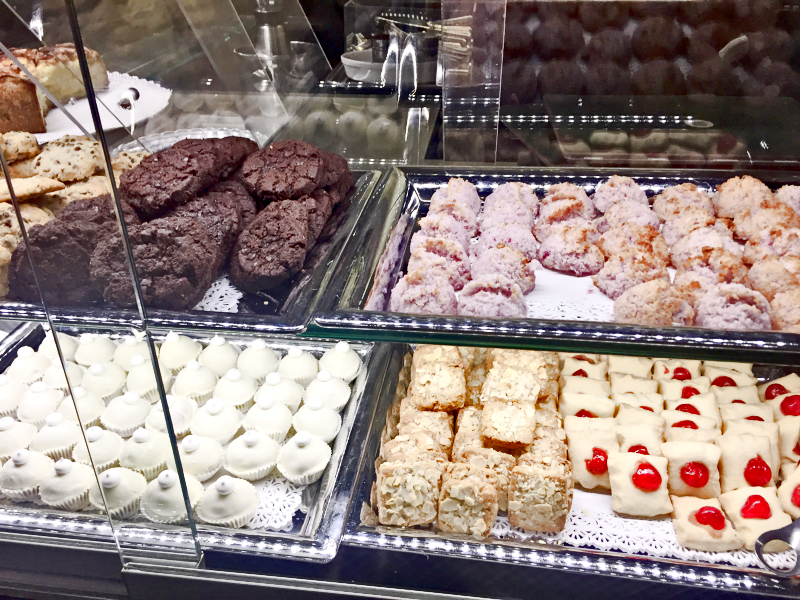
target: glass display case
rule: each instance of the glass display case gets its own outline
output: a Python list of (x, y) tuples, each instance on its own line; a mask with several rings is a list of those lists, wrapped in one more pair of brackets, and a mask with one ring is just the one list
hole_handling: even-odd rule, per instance
[[(526, 581), (568, 590), (583, 578), (606, 581), (608, 596), (677, 584), (702, 594), (727, 589), (793, 596), (797, 541), (792, 526), (800, 418), (797, 333), (800, 326), (800, 189), (792, 133), (798, 124), (796, 6), (779, 0), (384, 2), (352, 0), (341, 6), (343, 51), (333, 54), (297, 2), (25, 2), (4, 1), (0, 107), (3, 228), (0, 274), (0, 320), (22, 322), (0, 344), (0, 540), (116, 554), (131, 597), (166, 597), (180, 589), (215, 597), (261, 586), (300, 593), (386, 596), (453, 595), (526, 597)], [(681, 476), (683, 463), (702, 466), (712, 482), (693, 486)], [(774, 551), (763, 531), (790, 544)]]

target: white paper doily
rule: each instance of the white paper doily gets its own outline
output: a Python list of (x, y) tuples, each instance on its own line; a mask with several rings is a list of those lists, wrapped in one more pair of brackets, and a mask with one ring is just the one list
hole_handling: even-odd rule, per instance
[(243, 297), (243, 293), (233, 285), (226, 274), (223, 274), (215, 281), (207, 291), (203, 299), (195, 306), (194, 310), (213, 312), (237, 313), (239, 300)]
[[(704, 563), (727, 564), (739, 567), (759, 567), (758, 562), (754, 553), (742, 550), (734, 552), (704, 552), (686, 549), (678, 543), (671, 519), (667, 517), (656, 519), (624, 518), (614, 513), (611, 507), (611, 495), (575, 490), (572, 507), (564, 531), (557, 533), (541, 533), (527, 532), (511, 526), (505, 513), (497, 516), (492, 531), (492, 536), (499, 539), (518, 540), (538, 539), (580, 548), (590, 548), (602, 551), (611, 551)], [(775, 568), (792, 568), (796, 559), (795, 551), (791, 550), (766, 556), (768, 563)]]
[[(101, 122), (105, 130), (111, 130), (123, 127), (130, 128), (132, 121), (138, 123), (157, 114), (167, 107), (172, 92), (157, 83), (126, 74), (115, 72), (109, 72), (109, 86), (107, 90), (98, 94), (98, 108), (100, 112)], [(42, 143), (54, 140), (65, 135), (80, 135), (81, 131), (61, 109), (55, 107), (46, 116), (46, 133), (36, 135), (38, 142)], [(82, 97), (65, 105), (65, 109), (90, 133), (95, 132), (88, 100)], [(132, 111), (123, 109), (117, 104), (129, 88), (135, 88), (139, 93), (139, 98), (135, 103)]]

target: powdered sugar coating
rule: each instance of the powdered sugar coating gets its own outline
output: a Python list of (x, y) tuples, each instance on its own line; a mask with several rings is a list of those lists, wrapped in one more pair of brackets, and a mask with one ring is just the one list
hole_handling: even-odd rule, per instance
[(742, 210), (734, 217), (734, 232), (737, 238), (745, 241), (758, 236), (762, 230), (778, 225), (787, 228), (800, 228), (800, 216), (789, 206), (781, 202), (773, 202), (771, 206)]
[(510, 224), (504, 226), (491, 228), (483, 232), (473, 248), (473, 252), (476, 256), (480, 256), (486, 250), (494, 247), (501, 243), (518, 250), (523, 253), (528, 260), (535, 260), (538, 244), (529, 228), (518, 224)]
[(782, 331), (786, 331), (796, 333), (800, 333), (800, 287), (794, 287), (784, 291), (780, 292), (776, 294), (770, 305), (771, 309), (771, 315), (774, 327)]
[(720, 248), (715, 248), (691, 257), (682, 264), (681, 269), (689, 270), (698, 273), (711, 283), (741, 283), (745, 280), (748, 270), (740, 257)]
[(517, 223), (530, 228), (534, 225), (534, 215), (530, 208), (517, 198), (507, 195), (491, 195), (486, 201), (483, 212), (480, 217), (479, 224), (482, 231), (496, 226), (500, 226), (510, 223)]
[(603, 254), (592, 240), (593, 228), (589, 222), (585, 221), (577, 226), (572, 226), (568, 223), (555, 227), (539, 248), (538, 258), (542, 265), (553, 270), (570, 273), (577, 276), (584, 276), (597, 273), (603, 267), (604, 261)]
[(538, 213), (539, 203), (539, 199), (532, 187), (526, 184), (519, 182), (509, 182), (500, 185), (484, 200), (484, 211), (491, 207), (494, 201), (501, 198), (512, 198), (521, 202), (531, 210), (535, 217)]
[(623, 256), (615, 255), (608, 259), (601, 270), (593, 277), (594, 284), (606, 295), (614, 300), (626, 291), (639, 284), (657, 279), (670, 281), (669, 272), (663, 264), (644, 256)]
[(587, 212), (585, 218), (590, 219), (594, 217), (595, 209), (592, 201), (583, 188), (571, 183), (563, 182), (564, 183), (554, 184), (548, 188), (547, 193), (541, 201), (541, 206), (562, 200), (576, 200), (583, 204)]
[(623, 176), (613, 175), (610, 179), (598, 187), (592, 198), (596, 209), (602, 213), (606, 213), (614, 205), (624, 202), (640, 204), (649, 207), (649, 202), (645, 193), (633, 179)]
[(695, 315), (695, 311), (685, 297), (668, 282), (661, 279), (656, 279), (635, 286), (625, 292), (615, 300), (614, 307), (615, 320), (618, 322), (658, 326), (669, 326), (675, 323), (683, 325), (691, 325)]
[(746, 243), (743, 256), (744, 262), (748, 264), (753, 264), (758, 260), (770, 256), (775, 256), (779, 257), (790, 256), (800, 257), (800, 229), (796, 228), (786, 229), (780, 226), (774, 226), (760, 231), (757, 237), (752, 238)]
[(677, 268), (685, 267), (692, 258), (710, 251), (715, 248), (723, 249), (737, 256), (741, 256), (742, 250), (740, 246), (729, 237), (712, 227), (706, 227), (693, 231), (679, 240), (671, 249), (670, 255), (673, 266)]
[(443, 238), (450, 239), (459, 243), (465, 248), (469, 247), (471, 237), (466, 227), (448, 214), (430, 214), (419, 221), (420, 229), (412, 236), (410, 248), (412, 252), (424, 238), (434, 238), (438, 237)]
[(469, 208), (463, 205), (452, 202), (441, 202), (435, 205), (433, 204), (429, 207), (428, 216), (441, 215), (445, 215), (449, 216), (462, 225), (470, 237), (475, 236), (478, 230), (477, 218), (476, 214)]
[(432, 197), (430, 210), (435, 210), (438, 204), (454, 203), (462, 206), (470, 210), (473, 214), (477, 215), (480, 211), (481, 205), (481, 200), (474, 185), (466, 180), (459, 178), (451, 178), (446, 186), (439, 188)]
[(408, 273), (397, 283), (392, 291), (389, 310), (393, 312), (434, 315), (457, 315), (457, 301), (455, 292), (446, 274), (436, 269), (419, 270)]
[(458, 301), (458, 315), (489, 317), (516, 318), (526, 317), (526, 307), (522, 291), (518, 285), (503, 275), (494, 275), (483, 279), (471, 281), (460, 294)]
[(533, 232), (539, 241), (543, 241), (552, 234), (554, 226), (565, 225), (574, 221), (588, 221), (592, 219), (594, 215), (593, 209), (579, 199), (562, 199), (543, 204), (540, 208), (540, 213), (533, 230)]
[(713, 278), (710, 280), (706, 273), (691, 271), (678, 271), (675, 276), (673, 282), (673, 286), (694, 308), (702, 296), (707, 292), (709, 288), (717, 283), (716, 276), (711, 274)]
[(770, 311), (770, 305), (766, 299), (761, 293), (752, 290), (741, 284), (731, 283), (713, 286), (697, 301), (695, 324), (706, 328), (746, 331), (771, 330)]
[(768, 257), (753, 264), (746, 277), (746, 284), (755, 290), (763, 294), (766, 299), (771, 302), (777, 293), (791, 289), (791, 288), (800, 286), (800, 280), (787, 270), (778, 258), (774, 257)]
[(695, 230), (714, 225), (715, 219), (713, 213), (697, 206), (687, 206), (680, 213), (665, 221), (661, 229), (661, 233), (667, 244), (671, 246), (675, 244), (682, 238)]
[(699, 189), (695, 184), (689, 183), (685, 183), (666, 188), (654, 198), (653, 205), (653, 209), (662, 221), (668, 220), (681, 213), (686, 207), (693, 206), (704, 210), (713, 214), (713, 208), (711, 199), (704, 191)]
[(785, 185), (780, 188), (774, 193), (774, 197), (781, 202), (787, 205), (795, 211), (800, 216), (800, 186), (796, 185)]
[(423, 240), (420, 244), (411, 254), (407, 268), (409, 272), (422, 269), (438, 268), (446, 272), (453, 287), (458, 292), (470, 279), (470, 272), (468, 255), (462, 246), (457, 242), (441, 238), (430, 238)]
[(526, 259), (524, 254), (515, 249), (502, 244), (498, 245), (483, 252), (480, 257), (473, 256), (471, 267), (471, 274), (474, 279), (485, 279), (492, 275), (502, 275), (517, 283), (525, 295), (535, 288), (535, 270), (533, 264)]
[(648, 226), (652, 227), (657, 230), (660, 225), (660, 221), (658, 217), (650, 208), (648, 204), (644, 204), (628, 200), (623, 200), (610, 206), (605, 212), (604, 217), (608, 224), (608, 228), (615, 228), (623, 226), (626, 223), (632, 223), (643, 227)]
[(711, 200), (717, 217), (734, 218), (742, 210), (756, 208), (773, 199), (773, 194), (763, 182), (748, 175), (732, 178), (717, 187), (717, 191)]
[(599, 248), (606, 257), (617, 255), (645, 255), (661, 262), (666, 266), (669, 260), (669, 248), (661, 235), (653, 227), (647, 226), (643, 227), (632, 223), (628, 223), (608, 231), (601, 236), (598, 242)]

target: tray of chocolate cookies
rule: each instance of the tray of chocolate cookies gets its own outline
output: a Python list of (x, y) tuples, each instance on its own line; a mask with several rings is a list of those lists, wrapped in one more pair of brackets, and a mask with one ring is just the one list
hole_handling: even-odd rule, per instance
[(332, 292), (314, 319), (319, 326), (392, 340), (408, 340), (487, 344), (498, 338), (519, 348), (541, 345), (567, 350), (590, 343), (600, 349), (624, 348), (626, 352), (650, 355), (669, 344), (671, 352), (693, 357), (701, 350), (720, 358), (733, 358), (743, 349), (794, 365), (797, 361), (800, 301), (794, 244), (798, 234), (797, 177), (762, 173), (735, 177), (724, 171), (673, 172), (587, 169), (445, 169), (417, 167), (396, 169), (384, 183), (371, 220), (363, 223), (344, 255), (335, 278), (343, 293)]
[[(142, 138), (141, 145), (117, 151), (112, 161), (128, 243), (123, 242), (99, 144), (85, 137), (68, 136), (40, 147), (31, 134), (4, 134), (18, 161), (10, 162), (12, 188), (24, 211), (39, 210), (44, 218), (26, 223), (29, 249), (18, 234), (9, 249), (7, 300), (0, 308), (20, 314), (45, 301), (63, 320), (100, 309), (106, 319), (130, 320), (137, 303), (128, 260), (129, 249), (148, 320), (166, 326), (211, 322), (206, 313), (214, 312), (214, 326), (238, 325), (282, 332), (299, 332), (305, 327), (315, 302), (365, 206), (365, 201), (380, 175), (379, 171), (350, 171), (345, 159), (301, 141), (277, 141), (260, 150), (246, 131), (216, 130), (186, 130)], [(9, 189), (0, 190), (0, 194), (11, 208)], [(32, 256), (37, 270), (33, 271), (28, 254)]]

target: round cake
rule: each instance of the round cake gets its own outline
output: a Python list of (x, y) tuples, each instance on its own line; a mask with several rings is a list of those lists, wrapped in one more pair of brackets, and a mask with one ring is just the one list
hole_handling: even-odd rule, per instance
[[(158, 388), (155, 376), (155, 370), (153, 364), (142, 355), (136, 355), (131, 360), (131, 368), (127, 375), (126, 383), (126, 387), (129, 392), (135, 392), (140, 396), (152, 404), (158, 401), (159, 397)], [(161, 379), (165, 392), (169, 392), (171, 388), (172, 378), (171, 371), (159, 360), (159, 368)]]
[[(187, 522), (187, 513), (182, 489), (179, 483), (179, 476), (175, 471), (167, 470), (160, 473), (156, 479), (149, 482), (141, 501), (141, 512), (146, 518), (157, 523), (174, 524)], [(188, 474), (184, 474), (190, 505), (193, 510), (199, 501), (203, 493), (203, 486), (196, 478)]]
[(279, 373), (275, 372), (267, 375), (264, 383), (255, 395), (255, 401), (257, 402), (263, 398), (271, 398), (276, 401), (286, 405), (293, 413), (297, 411), (300, 405), (304, 392), (304, 387), (291, 379), (282, 377)]
[(266, 435), (279, 443), (283, 442), (292, 424), (292, 412), (286, 405), (267, 396), (257, 401), (244, 417), (242, 424), (245, 430), (256, 430)]
[(41, 480), (39, 492), (42, 501), (47, 505), (57, 509), (72, 511), (81, 510), (89, 506), (89, 491), (96, 483), (95, 474), (91, 467), (63, 458), (55, 463), (54, 468)]
[(37, 498), (40, 483), (53, 467), (54, 463), (50, 458), (43, 454), (25, 449), (19, 449), (14, 452), (11, 457), (0, 469), (0, 492), (13, 501), (28, 502), (33, 501)]
[(305, 431), (300, 431), (282, 447), (278, 455), (277, 468), (286, 479), (297, 485), (308, 485), (320, 479), (331, 457), (331, 447), (320, 438)]
[(0, 465), (4, 464), (16, 450), (23, 449), (27, 449), (37, 432), (37, 428), (31, 424), (16, 421), (11, 417), (2, 417), (0, 420)]
[(225, 456), (225, 467), (227, 471), (236, 477), (250, 481), (255, 481), (266, 477), (276, 465), (280, 445), (275, 440), (255, 430), (250, 430), (235, 440), (228, 446)]
[(317, 436), (327, 443), (331, 443), (335, 438), (341, 427), (341, 418), (338, 412), (325, 405), (321, 399), (312, 397), (305, 401), (303, 405), (294, 416), (292, 420), (292, 425), (296, 431), (306, 431)]
[(169, 439), (165, 434), (150, 431), (140, 427), (133, 434), (131, 438), (124, 443), (119, 459), (120, 466), (130, 469), (142, 474), (149, 482), (167, 467), (166, 461), (171, 451)]
[(208, 524), (234, 528), (244, 527), (252, 518), (258, 506), (258, 495), (254, 486), (245, 480), (224, 475), (205, 491), (197, 507), (197, 514), (200, 519)]
[(253, 378), (259, 385), (263, 384), (268, 374), (274, 372), (277, 368), (279, 359), (275, 352), (267, 346), (263, 339), (255, 339), (242, 352), (238, 357), (236, 366), (239, 370)]
[(76, 424), (65, 419), (61, 413), (53, 412), (45, 417), (45, 424), (33, 439), (30, 445), (31, 450), (45, 454), (55, 460), (71, 457), (73, 449), (81, 438), (81, 428)]
[(16, 357), (5, 373), (9, 378), (19, 383), (28, 385), (41, 380), (45, 372), (51, 366), (51, 359), (44, 355), (36, 353), (30, 346), (22, 346), (17, 352)]
[(140, 355), (145, 357), (149, 356), (149, 348), (147, 343), (143, 340), (138, 340), (133, 336), (126, 336), (123, 340), (121, 344), (116, 347), (113, 357), (113, 363), (127, 372), (132, 368), (131, 361), (134, 356)]
[(315, 398), (319, 398), (328, 407), (338, 412), (342, 410), (350, 398), (351, 390), (347, 383), (338, 377), (333, 376), (329, 371), (323, 370), (317, 375), (316, 379), (309, 384), (304, 394), (304, 399)]
[(61, 392), (50, 387), (40, 381), (36, 381), (23, 396), (17, 408), (17, 417), (20, 421), (32, 424), (39, 428), (43, 427), (45, 423), (45, 419), (50, 413), (55, 412), (65, 396)]
[(115, 467), (105, 471), (98, 477), (102, 488), (102, 496), (99, 487), (92, 487), (89, 493), (89, 501), (92, 506), (101, 511), (108, 511), (108, 515), (113, 519), (123, 519), (133, 516), (138, 512), (141, 499), (145, 491), (147, 483), (145, 479), (141, 474), (125, 468)]
[(87, 368), (94, 364), (108, 362), (113, 360), (116, 345), (107, 335), (93, 334), (87, 333), (81, 335), (74, 357), (75, 362), (80, 365)]
[(362, 362), (359, 356), (350, 346), (346, 341), (340, 341), (333, 348), (326, 351), (320, 359), (319, 364), (320, 370), (325, 370), (337, 377), (348, 383), (354, 380), (357, 376), (361, 368)]
[[(78, 345), (78, 340), (70, 335), (59, 332), (57, 334), (62, 354), (65, 360), (74, 361), (75, 355)], [(55, 343), (52, 331), (48, 331), (43, 342), (39, 345), (38, 353), (52, 359), (58, 358), (58, 354)]]
[(175, 379), (172, 389), (174, 395), (192, 398), (201, 406), (213, 396), (213, 392), (218, 380), (217, 376), (213, 370), (208, 367), (201, 365), (197, 360), (193, 360), (188, 363), (186, 367), (179, 372)]
[[(179, 454), (184, 472), (196, 477), (199, 481), (204, 482), (214, 476), (223, 464), (223, 449), (219, 442), (209, 438), (193, 435), (189, 435), (178, 444)], [(168, 466), (172, 471), (176, 469), (174, 458), (170, 455), (167, 459)]]
[(202, 350), (202, 345), (195, 340), (178, 334), (174, 332), (169, 332), (160, 348), (159, 355), (159, 361), (163, 367), (170, 369), (173, 375), (177, 375), (179, 371), (187, 365), (189, 361), (197, 359)]
[(286, 355), (279, 362), (277, 371), (281, 376), (292, 380), (305, 387), (314, 379), (319, 369), (317, 360), (313, 355), (298, 348), (291, 348)]
[(90, 366), (84, 376), (81, 385), (86, 391), (97, 395), (106, 402), (111, 399), (121, 394), (123, 388), (126, 382), (126, 374), (124, 370), (118, 366), (110, 362), (96, 363)]
[(214, 336), (207, 347), (200, 354), (198, 360), (200, 364), (213, 370), (216, 375), (221, 378), (231, 369), (236, 368), (239, 355), (239, 351), (229, 343), (222, 336)]
[(122, 450), (124, 442), (119, 435), (111, 431), (107, 431), (97, 426), (87, 429), (85, 435), (88, 445), (81, 439), (73, 450), (72, 457), (75, 462), (89, 466), (93, 463), (96, 469), (101, 472), (118, 465), (118, 460)]
[(100, 423), (100, 417), (106, 406), (102, 399), (95, 394), (91, 394), (81, 387), (75, 387), (72, 391), (72, 397), (65, 398), (58, 407), (58, 412), (62, 414), (67, 421), (87, 427), (91, 427)]
[(238, 412), (234, 406), (221, 400), (213, 398), (197, 411), (191, 423), (190, 429), (193, 435), (207, 437), (215, 440), (222, 444), (226, 444), (234, 437), (241, 427), (241, 420)]
[(218, 381), (213, 391), (214, 398), (221, 399), (235, 407), (238, 410), (243, 412), (249, 409), (253, 404), (253, 398), (258, 388), (256, 381), (251, 377), (243, 373), (236, 368), (232, 368)]
[(122, 437), (130, 437), (136, 429), (143, 426), (151, 407), (150, 403), (134, 392), (127, 392), (123, 396), (119, 396), (111, 400), (99, 419), (105, 428), (118, 434)]
[(29, 390), (29, 386), (20, 383), (10, 378), (6, 375), (0, 375), (0, 417), (11, 416), (15, 416), (19, 404), (25, 394)]

